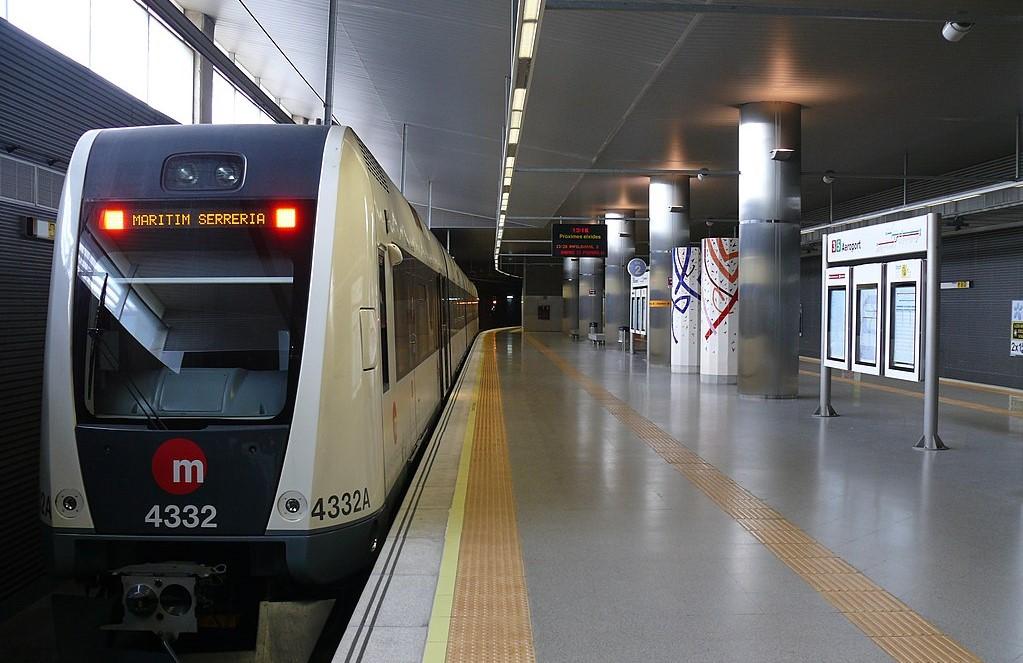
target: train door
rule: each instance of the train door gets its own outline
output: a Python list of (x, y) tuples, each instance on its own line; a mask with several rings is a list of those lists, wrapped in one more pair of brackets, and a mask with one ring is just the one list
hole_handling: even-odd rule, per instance
[(393, 272), (389, 275), (389, 264), (385, 250), (381, 249), (378, 252), (378, 274), (380, 347), (379, 356), (382, 387), (382, 410), (383, 452), (387, 484), (391, 485), (403, 463), (403, 451), (400, 445), (402, 427), (399, 422), (398, 403), (395, 392), (391, 387), (397, 380), (391, 362), (396, 350), (392, 322), (390, 316), (396, 299), (391, 294), (393, 290)]

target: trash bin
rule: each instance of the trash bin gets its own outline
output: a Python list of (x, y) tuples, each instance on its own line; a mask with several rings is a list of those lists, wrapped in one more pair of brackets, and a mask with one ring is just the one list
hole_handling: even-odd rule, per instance
[(589, 333), (594, 334), (598, 333), (598, 323), (596, 322), (590, 322), (588, 327), (589, 331)]
[(617, 341), (623, 350), (627, 348), (627, 342), (629, 330), (630, 328), (627, 326), (620, 326), (618, 329), (618, 334)]

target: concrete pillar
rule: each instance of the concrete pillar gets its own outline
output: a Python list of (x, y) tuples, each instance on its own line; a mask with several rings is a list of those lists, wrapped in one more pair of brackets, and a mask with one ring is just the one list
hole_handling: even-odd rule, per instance
[[(193, 56), (194, 65), (193, 76), (193, 119), (196, 124), (212, 124), (212, 95), (214, 68), (211, 62), (196, 52)], [(201, 12), (192, 10), (186, 10), (185, 14), (188, 19), (206, 35), (213, 42), (215, 30), (215, 18)]]
[(800, 182), (801, 166), (801, 106), (786, 102), (760, 102), (741, 105), (740, 111), (739, 144), (739, 260), (739, 300), (743, 308), (739, 320), (738, 365), (738, 387), (740, 395), (768, 398), (795, 398), (798, 391), (798, 369), (799, 265), (801, 198)]
[(648, 362), (666, 365), (670, 363), (671, 322), (671, 298), (672, 252), (674, 248), (688, 245), (690, 237), (690, 195), (689, 176), (651, 176), (649, 190), (650, 279), (647, 349)]
[(563, 265), (562, 293), (563, 303), (562, 332), (567, 333), (579, 330), (579, 260), (575, 258), (563, 258)]
[(740, 315), (738, 310), (739, 304), (738, 282), (741, 274), (739, 263), (738, 240), (734, 238), (710, 238), (702, 240), (701, 259), (702, 263), (701, 292), (702, 323), (700, 365), (701, 382), (719, 384), (732, 384), (736, 382), (739, 363), (737, 349)]
[(671, 371), (678, 373), (697, 373), (699, 369), (701, 346), (700, 332), (701, 328), (701, 250), (699, 246), (693, 245), (686, 247), (678, 247), (673, 250), (672, 302), (671, 309)]
[(604, 258), (579, 258), (579, 328), (582, 334), (587, 334), (591, 322), (597, 322), (597, 333), (603, 333), (604, 263)]
[(605, 267), (605, 331), (608, 336), (608, 342), (613, 343), (617, 339), (618, 329), (629, 324), (629, 303), (631, 288), (631, 280), (626, 268), (628, 263), (635, 255), (635, 221), (625, 219), (633, 216), (633, 211), (609, 211), (605, 213), (605, 221), (607, 225), (608, 251)]

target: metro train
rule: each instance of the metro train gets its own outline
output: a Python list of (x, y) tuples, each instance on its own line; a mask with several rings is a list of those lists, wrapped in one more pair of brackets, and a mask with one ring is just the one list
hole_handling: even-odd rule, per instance
[(328, 586), (366, 568), (385, 533), (419, 448), (440, 408), (478, 331), (478, 293), (350, 127), (210, 125), (96, 130), (82, 136), (71, 158), (59, 208), (46, 335), (40, 505), (55, 573), (104, 587), (112, 607), (111, 629), (177, 635), (231, 622), (243, 605)]

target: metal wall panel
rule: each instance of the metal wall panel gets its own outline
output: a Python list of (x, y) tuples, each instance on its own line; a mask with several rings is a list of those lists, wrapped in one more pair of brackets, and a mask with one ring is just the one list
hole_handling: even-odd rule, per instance
[[(55, 218), (54, 206), (59, 196), (58, 174), (39, 184), (35, 197), (46, 207), (0, 199), (0, 400), (4, 405), (5, 424), (0, 435), (0, 541), (0, 604), (44, 573), (38, 512), (39, 427), (43, 352), (52, 242), (25, 236), (25, 217)], [(54, 168), (64, 168), (80, 135), (90, 128), (169, 123), (173, 121), (91, 72), (0, 19), (0, 117), (0, 147), (16, 146), (12, 156), (46, 167), (52, 159)]]

